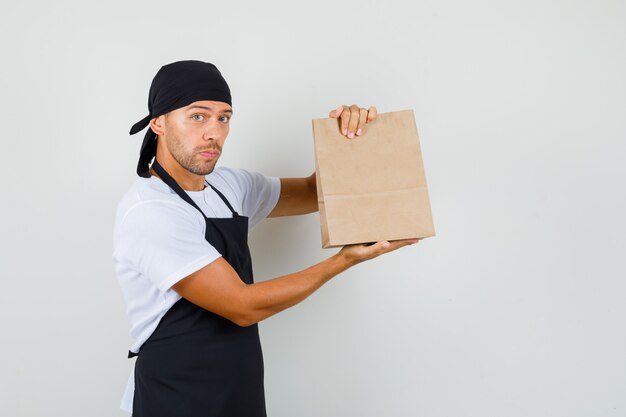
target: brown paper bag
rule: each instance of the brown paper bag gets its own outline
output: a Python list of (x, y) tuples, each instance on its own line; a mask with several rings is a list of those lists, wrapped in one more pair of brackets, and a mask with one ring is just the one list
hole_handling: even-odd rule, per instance
[(435, 235), (418, 134), (412, 109), (379, 114), (376, 119), (365, 126), (364, 135), (349, 139), (341, 134), (339, 120), (331, 118), (313, 120), (313, 127), (316, 162), (316, 178), (323, 248), (385, 240), (431, 237)]

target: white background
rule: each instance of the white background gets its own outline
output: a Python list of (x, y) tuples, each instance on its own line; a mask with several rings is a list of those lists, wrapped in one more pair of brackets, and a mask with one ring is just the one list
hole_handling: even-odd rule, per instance
[[(129, 137), (130, 126), (146, 115), (149, 84), (161, 65), (186, 58), (215, 62), (231, 86), (235, 113), (221, 164), (282, 176), (308, 176), (314, 168), (311, 122), (340, 104), (376, 105), (381, 112), (414, 108), (420, 135), (437, 236), (344, 273), (301, 304), (260, 324), (266, 364), (266, 389), (269, 417), (318, 416), (523, 417), (626, 416), (626, 283), (625, 253), (626, 173), (626, 7), (624, 1), (352, 1), (264, 2), (47, 2), (3, 4), (0, 16), (1, 75), (0, 86), (2, 209), (0, 218), (2, 291), (0, 297), (2, 339), (0, 361), (0, 416), (125, 416), (117, 409), (132, 363), (125, 357), (130, 343), (125, 307), (111, 263), (114, 206), (135, 178), (136, 159), (143, 133)], [(268, 220), (257, 227), (250, 237), (257, 279), (266, 279), (305, 268), (335, 252), (321, 249), (317, 214), (298, 218)]]

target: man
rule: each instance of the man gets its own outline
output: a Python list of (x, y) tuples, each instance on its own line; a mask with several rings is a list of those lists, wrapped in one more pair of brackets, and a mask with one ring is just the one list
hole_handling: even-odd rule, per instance
[[(141, 150), (137, 171), (140, 177), (122, 199), (117, 210), (113, 258), (132, 324), (131, 333), (135, 340), (128, 357), (137, 356), (134, 371), (129, 380), (122, 407), (137, 417), (236, 416), (261, 417), (266, 415), (263, 382), (263, 362), (257, 322), (300, 302), (337, 274), (358, 263), (418, 241), (410, 240), (346, 246), (333, 256), (302, 271), (254, 284), (247, 240), (248, 229), (265, 217), (298, 215), (317, 211), (316, 177), (283, 179), (271, 178), (256, 173), (216, 166), (226, 140), (233, 111), (229, 87), (214, 64), (197, 61), (180, 61), (162, 67), (152, 81), (149, 98), (149, 115), (134, 125), (131, 135), (149, 126)], [(356, 140), (364, 131), (365, 124), (376, 117), (376, 108), (367, 110), (353, 105), (331, 110), (330, 117), (341, 118), (340, 128), (347, 137)]]

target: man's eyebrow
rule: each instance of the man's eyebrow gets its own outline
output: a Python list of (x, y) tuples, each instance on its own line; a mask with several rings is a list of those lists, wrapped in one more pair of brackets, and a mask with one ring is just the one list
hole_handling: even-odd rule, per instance
[[(190, 109), (198, 108), (208, 110), (210, 111), (213, 110), (211, 107), (196, 105), (192, 105), (194, 106), (190, 106), (187, 110), (192, 110)], [(233, 110), (231, 109), (226, 109), (221, 112), (226, 112), (233, 113)]]

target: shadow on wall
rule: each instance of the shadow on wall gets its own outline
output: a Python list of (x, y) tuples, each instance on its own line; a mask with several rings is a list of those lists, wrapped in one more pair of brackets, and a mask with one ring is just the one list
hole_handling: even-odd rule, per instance
[(302, 270), (335, 253), (337, 249), (325, 250), (321, 249), (321, 242), (318, 212), (302, 216), (266, 219), (260, 223), (251, 231), (249, 243), (253, 261), (255, 281), (262, 281)]

